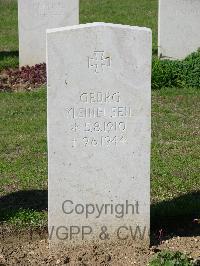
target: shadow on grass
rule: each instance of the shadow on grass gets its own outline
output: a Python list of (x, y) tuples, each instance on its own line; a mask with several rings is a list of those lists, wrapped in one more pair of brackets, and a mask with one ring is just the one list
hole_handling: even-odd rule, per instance
[(191, 236), (200, 236), (200, 224), (198, 224), (198, 219), (200, 219), (200, 191), (199, 191), (186, 194), (168, 201), (164, 201), (157, 203), (151, 205), (151, 231), (157, 234), (157, 237), (161, 240), (165, 239), (169, 239), (175, 235), (188, 237)]
[[(198, 191), (175, 198), (171, 200), (157, 203), (151, 205), (151, 230), (154, 235), (161, 230), (163, 235), (161, 237), (165, 238), (165, 234), (169, 239), (171, 234), (173, 235), (186, 236), (193, 236), (200, 235), (200, 225), (194, 222), (195, 218), (200, 218), (200, 191)], [(7, 221), (16, 216), (20, 210), (41, 211), (47, 210), (48, 204), (48, 194), (47, 190), (31, 190), (29, 191), (21, 191), (15, 192), (0, 198), (0, 222)]]
[(17, 68), (19, 63), (19, 52), (17, 51), (0, 51), (0, 70), (6, 69), (9, 68)]
[(6, 221), (7, 221), (16, 216), (19, 211), (24, 210), (38, 211), (42, 211), (47, 210), (48, 204), (48, 194), (47, 190), (32, 190), (28, 191), (20, 191), (9, 194), (0, 198), (0, 223)]
[(4, 59), (14, 57), (19, 57), (19, 52), (17, 51), (0, 51), (0, 61), (2, 60), (6, 60)]

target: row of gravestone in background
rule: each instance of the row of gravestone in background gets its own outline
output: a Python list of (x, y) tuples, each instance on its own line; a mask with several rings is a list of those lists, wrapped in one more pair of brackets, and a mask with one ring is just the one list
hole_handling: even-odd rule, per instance
[[(79, 24), (79, 0), (45, 0), (41, 1), (37, 0), (32, 0), (28, 1), (22, 0), (18, 0), (19, 28), (19, 43), (20, 65), (36, 65), (34, 64), (45, 62), (46, 58), (46, 29), (57, 28)], [(200, 44), (200, 33), (199, 29), (200, 25), (200, 0), (159, 0), (159, 21), (158, 52), (160, 57), (176, 59), (181, 59), (199, 48)]]

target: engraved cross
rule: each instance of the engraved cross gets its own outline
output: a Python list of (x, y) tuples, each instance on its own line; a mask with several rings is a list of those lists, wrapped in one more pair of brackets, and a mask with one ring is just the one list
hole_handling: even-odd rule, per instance
[(109, 57), (104, 57), (104, 51), (95, 51), (94, 54), (93, 58), (88, 58), (88, 67), (93, 69), (96, 73), (100, 73), (103, 72), (104, 67), (110, 67), (111, 65), (111, 58)]

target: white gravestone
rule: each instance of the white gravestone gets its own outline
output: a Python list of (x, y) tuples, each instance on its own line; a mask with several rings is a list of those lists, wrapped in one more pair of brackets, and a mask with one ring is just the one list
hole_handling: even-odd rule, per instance
[(48, 92), (48, 115), (49, 197), (49, 234), (53, 244), (65, 241), (100, 240), (115, 238), (120, 240), (130, 238), (138, 238), (148, 243), (149, 237), (150, 211), (150, 153), (151, 131), (151, 64), (152, 42), (151, 29), (102, 23), (88, 24), (51, 30), (47, 31)]
[(159, 51), (158, 52), (160, 57), (172, 59), (183, 59), (192, 52), (197, 51), (200, 46), (200, 0), (159, 0), (159, 26), (158, 47)]
[(18, 6), (19, 48), (19, 60), (20, 66), (27, 65), (34, 65), (40, 63), (46, 62), (46, 30), (48, 29), (67, 26), (74, 25), (79, 23), (79, 0), (18, 0)]

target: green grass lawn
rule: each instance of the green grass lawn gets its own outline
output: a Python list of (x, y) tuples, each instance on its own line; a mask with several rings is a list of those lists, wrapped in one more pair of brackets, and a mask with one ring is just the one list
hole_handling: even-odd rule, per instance
[(0, 71), (6, 67), (17, 67), (18, 65), (18, 27), (17, 6), (17, 1), (15, 0), (0, 0)]
[[(100, 21), (106, 22), (117, 23), (140, 26), (150, 27), (153, 32), (153, 46), (155, 52), (157, 45), (157, 18), (158, 0), (90, 0), (80, 0), (80, 23), (84, 23)], [(17, 5), (17, 0), (0, 0), (0, 67), (0, 71), (6, 67), (18, 67), (18, 32)]]

